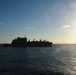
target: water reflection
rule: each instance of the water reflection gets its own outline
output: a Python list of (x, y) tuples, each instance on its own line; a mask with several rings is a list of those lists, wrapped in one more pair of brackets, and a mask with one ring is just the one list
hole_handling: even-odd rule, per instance
[(20, 74), (23, 75), (75, 75), (76, 73), (76, 50), (75, 52), (76, 46), (74, 45), (53, 45), (53, 47), (40, 47), (32, 48), (34, 47), (26, 48), (0, 48), (0, 58), (1, 56), (0, 61), (0, 75), (7, 75), (5, 74), (12, 75)]

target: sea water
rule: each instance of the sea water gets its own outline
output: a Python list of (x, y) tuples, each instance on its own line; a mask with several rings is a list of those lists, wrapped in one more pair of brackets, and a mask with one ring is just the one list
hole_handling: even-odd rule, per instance
[(24, 48), (18, 47), (20, 48), (12, 47), (0, 47), (0, 75), (76, 75), (76, 45), (67, 45), (55, 44), (53, 45), (51, 46), (53, 47), (28, 47)]

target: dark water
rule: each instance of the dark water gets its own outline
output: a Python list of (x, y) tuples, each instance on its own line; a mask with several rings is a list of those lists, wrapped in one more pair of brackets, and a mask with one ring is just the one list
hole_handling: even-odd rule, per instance
[(26, 48), (10, 48), (0, 47), (0, 75), (76, 75), (76, 45), (54, 45), (51, 47), (36, 47), (32, 48), (34, 47)]

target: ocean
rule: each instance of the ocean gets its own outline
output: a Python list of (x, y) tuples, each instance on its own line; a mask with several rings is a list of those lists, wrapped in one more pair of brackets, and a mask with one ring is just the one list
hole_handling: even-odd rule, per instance
[(29, 47), (23, 48), (19, 47), (21, 48), (11, 47), (0, 47), (0, 75), (76, 75), (76, 45), (60, 44), (53, 44), (52, 47)]

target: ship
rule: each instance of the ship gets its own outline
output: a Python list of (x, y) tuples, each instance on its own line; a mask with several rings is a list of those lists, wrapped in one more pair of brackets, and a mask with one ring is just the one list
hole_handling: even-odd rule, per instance
[(47, 40), (42, 41), (41, 38), (38, 42), (36, 39), (36, 42), (34, 38), (33, 41), (31, 41), (29, 40), (28, 42), (26, 37), (20, 38), (22, 37), (17, 37), (16, 39), (12, 40), (11, 44), (4, 43), (3, 46), (6, 47), (48, 47), (52, 46), (52, 42), (46, 41)]

